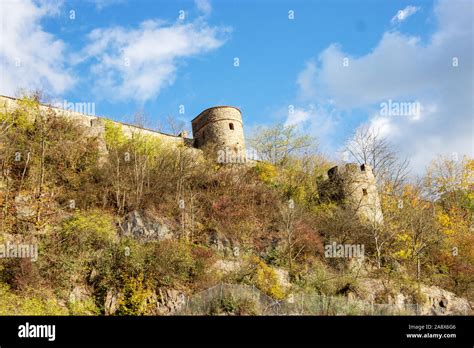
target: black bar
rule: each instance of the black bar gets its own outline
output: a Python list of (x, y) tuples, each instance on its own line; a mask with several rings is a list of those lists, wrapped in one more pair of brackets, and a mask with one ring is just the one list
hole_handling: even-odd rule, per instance
[[(462, 346), (472, 347), (474, 340), (474, 317), (450, 316), (437, 317), (429, 316), (384, 316), (362, 317), (358, 316), (310, 317), (286, 316), (263, 317), (83, 317), (0, 317), (0, 348), (30, 345), (34, 346), (83, 345), (123, 345), (136, 346), (156, 343), (160, 346), (175, 345), (211, 345), (226, 346), (230, 344), (268, 346), (282, 345), (290, 347), (319, 344), (351, 347), (361, 345), (383, 346), (387, 345), (434, 346), (442, 345), (451, 347)], [(55, 325), (55, 340), (51, 342), (46, 338), (18, 338), (19, 326), (28, 323), (38, 325)], [(407, 334), (456, 334), (454, 338), (407, 338)]]

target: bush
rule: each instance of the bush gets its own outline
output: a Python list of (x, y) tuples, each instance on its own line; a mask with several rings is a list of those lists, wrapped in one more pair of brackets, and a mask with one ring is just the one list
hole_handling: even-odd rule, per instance
[(8, 284), (15, 290), (27, 290), (34, 284), (38, 286), (41, 284), (41, 278), (37, 263), (28, 258), (13, 258), (9, 259), (0, 260), (0, 280)]
[(258, 259), (254, 259), (254, 262), (256, 262), (255, 281), (256, 285), (261, 291), (265, 293), (269, 296), (275, 299), (279, 300), (285, 298), (285, 294), (280, 284), (276, 273), (274, 269), (267, 265), (262, 261)]
[(33, 315), (31, 316), (40, 315), (67, 315), (68, 311), (63, 307), (59, 305), (56, 299), (49, 294), (42, 293), (40, 294), (34, 293), (29, 295), (21, 296), (11, 292), (9, 286), (0, 282), (0, 315)]
[(256, 173), (258, 178), (263, 182), (268, 185), (274, 186), (276, 184), (276, 180), (278, 176), (278, 172), (275, 166), (267, 162), (258, 162), (254, 169)]
[(43, 277), (47, 278), (57, 289), (65, 292), (64, 296), (66, 296), (71, 284), (77, 281), (83, 281), (88, 274), (92, 265), (97, 262), (96, 260), (104, 258), (104, 254), (111, 246), (116, 236), (115, 228), (113, 224), (111, 216), (98, 210), (86, 212), (77, 212), (60, 224), (60, 228), (53, 234), (45, 238), (44, 248), (40, 248), (41, 253), (38, 262), (40, 266)]
[(82, 316), (87, 315), (98, 315), (100, 314), (100, 310), (97, 306), (94, 300), (94, 299), (89, 298), (84, 300), (79, 301), (71, 302), (68, 304), (69, 314), (72, 315)]
[(144, 315), (149, 313), (151, 309), (153, 294), (149, 283), (144, 281), (144, 274), (140, 274), (136, 277), (129, 277), (124, 280), (124, 287), (122, 290), (122, 295), (120, 298), (117, 313), (119, 315)]
[(336, 290), (336, 285), (333, 280), (334, 276), (325, 264), (319, 261), (313, 263), (311, 268), (306, 274), (302, 274), (298, 283), (299, 286), (304, 289), (311, 292), (315, 292), (318, 294), (327, 295), (331, 295), (335, 294)]
[(258, 312), (256, 303), (250, 299), (242, 298), (244, 299), (238, 299), (231, 295), (226, 295), (219, 298), (215, 298), (210, 304), (209, 315), (258, 315)]
[(198, 289), (203, 281), (207, 285), (206, 278), (213, 276), (207, 272), (214, 259), (214, 254), (210, 249), (200, 246), (193, 245), (181, 240), (166, 240), (157, 244), (154, 251), (153, 261), (150, 265), (151, 276), (155, 279), (157, 286), (173, 287), (186, 285)]
[(106, 247), (109, 243), (113, 242), (116, 237), (116, 230), (111, 216), (99, 210), (93, 210), (86, 212), (77, 212), (70, 218), (63, 222), (60, 233), (61, 238), (65, 240), (65, 244), (70, 252), (72, 247), (79, 248), (79, 250), (96, 249), (100, 249)]

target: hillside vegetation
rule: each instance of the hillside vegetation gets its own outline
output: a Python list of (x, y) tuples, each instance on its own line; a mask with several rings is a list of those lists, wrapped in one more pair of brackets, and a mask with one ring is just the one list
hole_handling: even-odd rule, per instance
[[(41, 111), (35, 98), (23, 98), (15, 111), (0, 110), (0, 243), (38, 244), (39, 255), (36, 261), (26, 258), (0, 258), (0, 314), (110, 314), (126, 315), (167, 314), (164, 309), (174, 293), (191, 295), (221, 282), (252, 285), (273, 299), (284, 299), (291, 293), (364, 296), (361, 285), (364, 279), (377, 279), (385, 287), (375, 300), (382, 303), (402, 292), (410, 303), (425, 302), (419, 284), (436, 285), (473, 301), (474, 251), (473, 219), (474, 207), (473, 179), (474, 160), (466, 158), (456, 160), (439, 157), (417, 183), (392, 181), (393, 176), (386, 175), (379, 185), (385, 222), (384, 226), (372, 226), (357, 219), (353, 211), (327, 199), (321, 193), (327, 171), (333, 164), (321, 156), (298, 151), (292, 152), (282, 146), (276, 156), (252, 166), (216, 164), (212, 149), (200, 160), (183, 147), (172, 148), (154, 138), (135, 134), (130, 139), (124, 136), (119, 126), (107, 123), (105, 140), (109, 154), (105, 160), (98, 154), (99, 139), (86, 136), (85, 128), (71, 120), (56, 117), (53, 111)], [(365, 245), (364, 267), (354, 272), (353, 259), (325, 257), (325, 244), (339, 243)], [(278, 134), (284, 134), (302, 149), (308, 139), (293, 133), (294, 129), (281, 126), (272, 130)], [(264, 144), (267, 138), (263, 129), (258, 144)], [(161, 233), (142, 234), (144, 230)]]

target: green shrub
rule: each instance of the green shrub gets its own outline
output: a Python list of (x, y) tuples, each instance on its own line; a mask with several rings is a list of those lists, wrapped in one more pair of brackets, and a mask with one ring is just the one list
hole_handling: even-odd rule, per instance
[(208, 315), (258, 315), (257, 304), (252, 300), (246, 298), (238, 299), (233, 296), (228, 294), (222, 297), (216, 298), (211, 301)]
[(100, 310), (97, 306), (93, 298), (86, 298), (88, 299), (78, 301), (78, 300), (71, 302), (68, 303), (69, 314), (72, 315), (82, 316), (87, 315), (98, 315), (100, 314)]
[(208, 270), (214, 259), (214, 253), (208, 248), (192, 245), (182, 240), (166, 240), (156, 244), (153, 257), (153, 261), (150, 265), (150, 270), (151, 276), (155, 279), (157, 286), (168, 286), (187, 285), (193, 287), (199, 287), (201, 282), (208, 276)]
[(86, 250), (90, 248), (95, 249), (99, 249), (104, 247), (113, 242), (116, 237), (116, 232), (112, 217), (100, 210), (93, 210), (85, 212), (78, 211), (70, 218), (63, 222), (60, 233), (62, 238), (64, 239), (69, 250), (72, 246), (80, 249), (78, 250)]
[(58, 290), (63, 292), (62, 296), (67, 296), (71, 283), (78, 281), (83, 281), (90, 272), (91, 267), (99, 259), (104, 258), (104, 254), (110, 247), (113, 243), (116, 237), (115, 229), (111, 216), (99, 210), (84, 212), (78, 211), (69, 218), (63, 221), (56, 232), (51, 235), (44, 238), (44, 247), (40, 247), (40, 254), (38, 263), (41, 268), (41, 272)]
[(302, 276), (298, 285), (304, 289), (311, 292), (315, 292), (319, 294), (330, 295), (335, 294), (337, 285), (334, 279), (334, 275), (324, 263), (318, 261), (314, 262), (311, 268), (307, 273)]
[(112, 149), (116, 149), (121, 147), (126, 144), (127, 140), (122, 130), (122, 126), (113, 122), (114, 121), (107, 120), (105, 123), (105, 139), (107, 148)]
[(51, 294), (47, 293), (38, 294), (38, 291), (32, 294), (26, 295), (19, 295), (12, 292), (7, 284), (0, 283), (0, 315), (30, 315), (34, 316), (47, 315), (67, 315), (68, 313), (67, 309), (59, 305), (56, 299)]

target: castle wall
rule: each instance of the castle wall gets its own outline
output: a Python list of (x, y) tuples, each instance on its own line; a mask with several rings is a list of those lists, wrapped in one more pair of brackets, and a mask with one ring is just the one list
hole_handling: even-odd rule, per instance
[[(65, 110), (60, 108), (40, 104), (39, 106), (42, 111), (46, 111), (50, 108), (54, 111), (57, 116), (64, 117), (73, 120), (82, 126), (86, 127), (86, 131), (89, 136), (98, 136), (99, 140), (99, 151), (102, 153), (107, 153), (105, 142), (105, 122), (108, 121), (116, 125), (120, 125), (123, 133), (127, 137), (131, 138), (133, 134), (138, 134), (152, 136), (160, 139), (165, 144), (173, 146), (178, 146), (179, 144), (183, 144), (187, 145), (192, 143), (192, 139), (187, 139), (183, 137), (167, 134), (111, 120), (100, 117), (88, 115), (69, 110)], [(6, 110), (11, 111), (18, 107), (18, 100), (10, 97), (0, 96), (0, 111)], [(189, 150), (198, 153), (197, 149), (190, 148)]]

